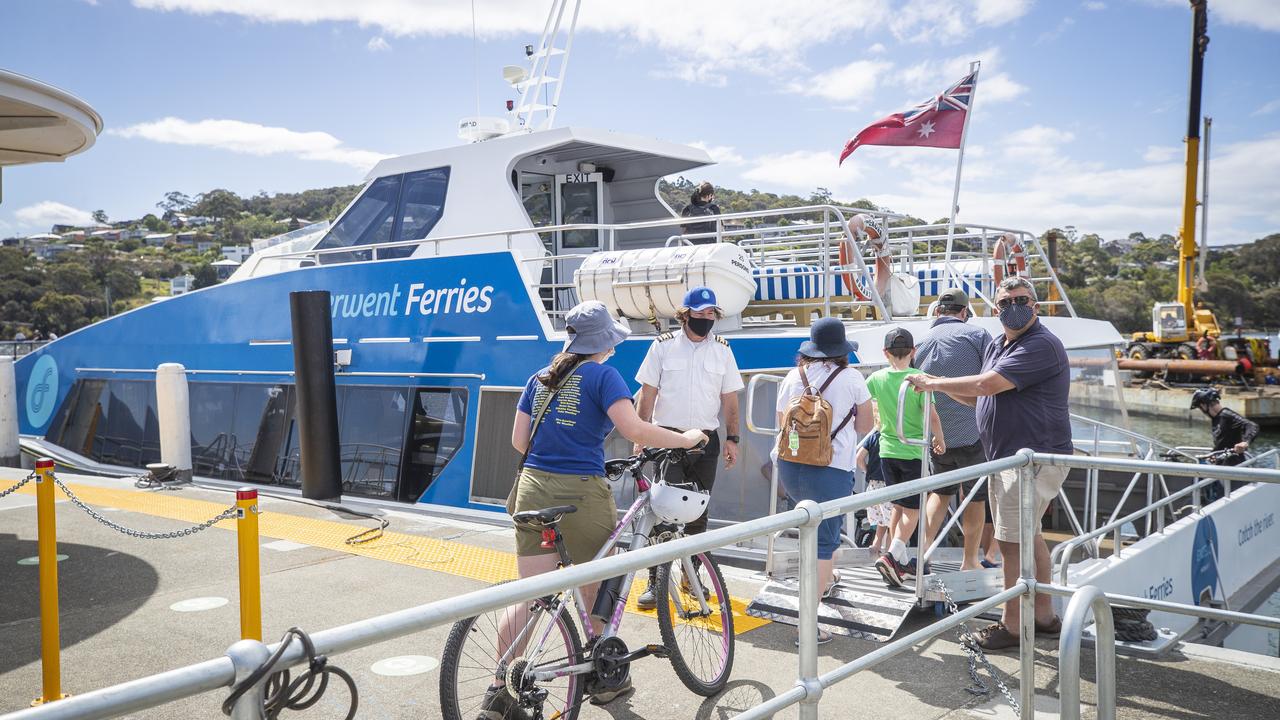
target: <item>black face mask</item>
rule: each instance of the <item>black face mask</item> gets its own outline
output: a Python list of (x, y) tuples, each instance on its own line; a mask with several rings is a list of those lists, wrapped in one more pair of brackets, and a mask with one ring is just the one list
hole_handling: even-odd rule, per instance
[(713, 318), (708, 318), (690, 317), (687, 322), (687, 326), (691, 333), (698, 337), (705, 337), (710, 333), (715, 321)]

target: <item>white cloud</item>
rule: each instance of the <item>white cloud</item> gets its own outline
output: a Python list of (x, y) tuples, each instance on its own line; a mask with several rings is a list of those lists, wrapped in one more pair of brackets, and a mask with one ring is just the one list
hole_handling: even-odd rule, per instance
[(1144, 161), (1154, 163), (1168, 162), (1178, 157), (1183, 152), (1182, 148), (1174, 146), (1167, 146), (1149, 145), (1142, 156)]
[(1092, 11), (1100, 11), (1106, 8), (1106, 3), (1099, 0), (1089, 0), (1083, 3), (1083, 7), (1087, 10)]
[(37, 227), (47, 229), (55, 224), (78, 225), (87, 225), (93, 223), (92, 212), (78, 209), (55, 201), (47, 200), (36, 204), (19, 209), (14, 214), (15, 219), (24, 226)]
[(788, 90), (801, 94), (821, 97), (832, 101), (857, 103), (873, 94), (882, 76), (894, 67), (891, 62), (876, 60), (858, 60), (843, 66), (833, 68), (802, 81), (791, 82), (788, 86)]
[[(1220, 20), (1229, 24), (1245, 25), (1268, 31), (1280, 32), (1280, 14), (1277, 10), (1275, 0), (1214, 0), (1210, 5), (1211, 23)], [(1188, 9), (1186, 0), (1160, 0), (1165, 6), (1177, 6), (1185, 13)]]
[(1280, 99), (1275, 99), (1266, 103), (1250, 114), (1256, 116), (1267, 115), (1280, 109)]
[(1007, 23), (1024, 15), (1029, 9), (1031, 4), (1030, 0), (977, 0), (975, 11), (975, 19), (981, 24), (997, 26)]
[(392, 156), (376, 152), (346, 147), (335, 136), (319, 131), (302, 132), (235, 120), (209, 119), (193, 122), (173, 117), (167, 117), (159, 120), (107, 131), (108, 133), (126, 138), (138, 138), (169, 144), (210, 147), (238, 153), (261, 156), (280, 154), (293, 156), (300, 159), (335, 162), (366, 170), (380, 160)]
[(1036, 43), (1039, 44), (1049, 42), (1056, 39), (1069, 30), (1075, 23), (1074, 18), (1068, 16), (1062, 18), (1053, 29), (1041, 33), (1037, 38)]
[(690, 146), (701, 149), (708, 153), (715, 162), (722, 165), (729, 164), (740, 164), (744, 162), (744, 158), (734, 147), (725, 145), (710, 145), (703, 141), (696, 141), (688, 143)]
[(936, 94), (965, 76), (973, 59), (981, 61), (981, 65), (975, 102), (980, 107), (986, 103), (1007, 101), (1016, 98), (1026, 91), (1026, 87), (1015, 81), (1006, 74), (999, 71), (1001, 51), (997, 46), (944, 60), (925, 60), (904, 68), (896, 75), (898, 79), (909, 91), (926, 95)]
[(857, 166), (847, 163), (842, 167), (837, 165), (839, 148), (828, 151), (799, 151), (787, 153), (765, 155), (753, 159), (750, 168), (741, 175), (744, 179), (760, 182), (768, 187), (780, 187), (787, 190), (810, 191), (818, 187), (839, 188), (848, 186), (862, 175)]
[(383, 52), (391, 50), (391, 46), (382, 36), (375, 36), (368, 41), (367, 45), (367, 49), (372, 52)]
[(880, 54), (886, 52), (887, 48), (883, 43), (876, 42), (865, 50), (869, 54)]

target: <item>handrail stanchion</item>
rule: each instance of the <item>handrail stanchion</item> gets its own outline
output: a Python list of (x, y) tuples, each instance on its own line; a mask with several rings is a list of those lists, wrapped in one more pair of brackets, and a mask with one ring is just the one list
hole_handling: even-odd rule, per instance
[[(250, 675), (270, 659), (272, 653), (269, 648), (260, 641), (245, 638), (235, 643), (228, 648), (226, 655), (230, 658), (235, 669), (235, 678), (233, 686), (243, 682)], [(264, 675), (252, 688), (242, 694), (233, 705), (230, 715), (230, 720), (265, 720), (265, 685), (269, 675)]]
[(1095, 622), (1095, 664), (1098, 720), (1116, 720), (1116, 698), (1115, 671), (1116, 667), (1114, 622), (1106, 596), (1098, 587), (1089, 585), (1081, 588), (1072, 596), (1063, 617), (1059, 645), (1059, 691), (1061, 720), (1081, 720), (1080, 685), (1080, 660), (1083, 631), (1087, 614), (1092, 609)]
[[(754, 421), (755, 396), (758, 385), (764, 382), (770, 382), (781, 383), (784, 378), (775, 375), (763, 374), (757, 374), (752, 377), (748, 384), (747, 391), (747, 406), (745, 414), (747, 427), (750, 432), (762, 435), (771, 435), (775, 436), (780, 432), (780, 428), (756, 425)], [(777, 462), (771, 462), (769, 501), (769, 516), (777, 514), (777, 509), (779, 478)], [(774, 577), (774, 557), (775, 533), (769, 533), (766, 542), (765, 576), (770, 578)]]
[(242, 488), (236, 491), (236, 503), (238, 511), (237, 530), (241, 638), (262, 641), (262, 619), (260, 581), (259, 518), (258, 493), (256, 489)]
[(1020, 576), (1028, 591), (1019, 597), (1020, 679), (1020, 692), (1021, 720), (1033, 720), (1035, 713), (1035, 605), (1036, 598), (1035, 551), (1033, 546), (1037, 521), (1035, 517), (1036, 490), (1034, 484), (1034, 466), (1031, 462), (1029, 449), (1021, 452), (1027, 460), (1027, 464), (1018, 468), (1020, 521), (1019, 526)]
[(818, 679), (817, 655), (819, 588), (817, 549), (817, 529), (822, 519), (822, 513), (817, 503), (811, 500), (803, 500), (797, 504), (797, 509), (803, 509), (808, 515), (808, 520), (799, 526), (800, 544), (798, 635), (798, 665), (799, 675), (796, 683), (805, 690), (805, 696), (799, 707), (799, 717), (803, 720), (816, 720), (818, 716), (818, 705), (823, 689)]
[(31, 705), (38, 705), (56, 701), (66, 697), (62, 694), (60, 680), (60, 648), (59, 603), (54, 471), (54, 460), (47, 458), (36, 460), (36, 481), (38, 537), (38, 565), (40, 608), (42, 693)]
[[(904, 426), (907, 393), (913, 391), (910, 385), (904, 382), (899, 388), (897, 414), (895, 430), (899, 440), (904, 444), (922, 447), (921, 466), (921, 478), (931, 475), (931, 459), (932, 437), (930, 420), (933, 402), (933, 392), (923, 392), (922, 439), (918, 440), (905, 437)], [(927, 492), (923, 491), (918, 494), (919, 514), (916, 531), (917, 537), (917, 560), (914, 591), (918, 602), (924, 597), (924, 579), (928, 547), (925, 541), (925, 529), (927, 525)]]

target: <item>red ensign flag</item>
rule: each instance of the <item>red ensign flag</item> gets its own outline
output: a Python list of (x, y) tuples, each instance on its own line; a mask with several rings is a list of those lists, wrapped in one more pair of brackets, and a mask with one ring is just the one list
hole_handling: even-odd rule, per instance
[(891, 115), (872, 124), (861, 131), (845, 145), (839, 159), (840, 164), (861, 145), (920, 146), (947, 148), (959, 148), (966, 114), (976, 81), (976, 72), (967, 76), (944, 92), (908, 111)]

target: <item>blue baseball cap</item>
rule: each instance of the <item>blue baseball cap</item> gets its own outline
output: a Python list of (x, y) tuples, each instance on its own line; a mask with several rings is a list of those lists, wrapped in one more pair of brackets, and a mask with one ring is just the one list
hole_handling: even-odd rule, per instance
[(714, 291), (708, 287), (702, 286), (691, 288), (686, 294), (683, 299), (682, 306), (692, 311), (700, 311), (710, 307), (719, 308)]

